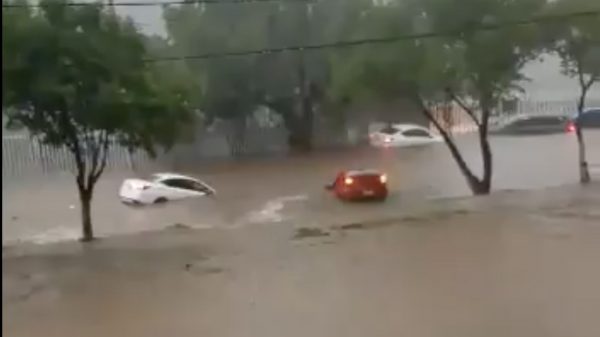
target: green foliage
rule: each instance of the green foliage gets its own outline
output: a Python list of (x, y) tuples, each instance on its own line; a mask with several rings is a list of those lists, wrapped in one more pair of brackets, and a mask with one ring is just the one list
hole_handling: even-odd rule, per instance
[[(268, 4), (253, 4), (251, 14), (247, 5), (231, 4), (221, 4), (207, 7), (190, 4), (177, 7), (166, 7), (163, 16), (167, 23), (167, 30), (172, 43), (171, 48), (174, 54), (185, 55), (195, 55), (260, 48), (265, 43), (261, 26), (266, 19)], [(258, 56), (248, 56), (201, 60), (189, 60), (186, 65), (201, 89), (195, 96), (201, 98), (201, 107), (209, 119), (219, 118), (228, 119), (242, 118), (253, 111), (258, 101), (257, 75)]]
[(39, 11), (34, 12), (26, 9), (3, 10), (3, 106), (17, 107), (9, 117), (25, 126), (32, 134), (53, 145), (66, 145), (75, 150), (83, 138), (94, 132), (98, 132), (110, 137), (115, 137), (132, 146), (141, 146), (154, 153), (154, 144), (172, 146), (177, 139), (179, 126), (190, 121), (182, 90), (175, 86), (165, 86), (156, 69), (144, 61), (146, 55), (142, 37), (131, 24), (103, 11), (101, 6), (85, 6), (79, 7), (53, 6), (53, 1), (46, 0)]
[[(242, 4), (222, 4), (206, 6), (189, 5), (165, 8), (163, 14), (172, 45), (173, 54), (186, 55), (195, 55), (286, 47), (343, 40), (351, 37), (362, 17), (361, 13), (374, 5), (368, 0), (330, 0), (308, 4), (303, 2), (297, 3), (281, 2)], [(210, 118), (232, 119), (244, 118), (262, 104), (267, 106), (282, 116), (290, 133), (300, 132), (306, 121), (326, 97), (324, 93), (328, 87), (331, 75), (331, 51), (325, 50), (302, 52), (294, 51), (279, 53), (187, 61), (189, 69), (199, 79), (202, 89), (202, 108)]]
[[(552, 2), (547, 11), (553, 14), (561, 14), (586, 11), (594, 14), (571, 19), (565, 22), (558, 22), (545, 28), (544, 35), (549, 38), (549, 49), (557, 53), (561, 59), (561, 69), (564, 75), (577, 79), (580, 89), (579, 97), (577, 101), (577, 112), (579, 116), (585, 109), (588, 92), (600, 79), (600, 2), (592, 0), (560, 0)], [(586, 155), (585, 142), (581, 128), (576, 123), (576, 133), (578, 144), (580, 182), (587, 185), (591, 180)]]
[[(431, 0), (412, 3), (399, 2), (376, 8), (369, 12), (363, 36), (400, 36), (433, 31), (438, 32), (464, 32), (459, 34), (416, 40), (405, 40), (383, 46), (370, 46), (358, 49), (349, 58), (345, 52), (340, 53), (332, 94), (339, 99), (356, 95), (360, 98), (366, 93), (376, 99), (393, 99), (401, 96), (418, 94), (432, 101), (444, 98), (446, 89), (451, 88), (457, 95), (477, 101), (484, 96), (488, 96), (488, 105), (492, 104), (503, 96), (509, 94), (523, 78), (522, 69), (525, 64), (537, 56), (537, 33), (535, 27), (519, 26), (487, 31), (477, 31), (472, 29), (481, 25), (505, 22), (534, 16), (541, 8), (542, 2), (537, 0), (528, 0), (509, 2), (497, 0), (473, 0), (466, 4), (457, 0)], [(452, 19), (447, 19), (450, 8), (465, 8), (460, 11), (452, 10)]]
[[(494, 0), (422, 0), (418, 1), (397, 1), (374, 7), (365, 14), (364, 24), (357, 36), (388, 37), (408, 36), (419, 33), (440, 32), (439, 36), (420, 39), (407, 39), (379, 46), (371, 45), (355, 49), (352, 53), (340, 52), (334, 68), (334, 77), (330, 93), (337, 101), (359, 100), (392, 101), (406, 97), (421, 107), (423, 112), (439, 130), (474, 193), (489, 193), (492, 174), (492, 154), (487, 138), (489, 118), (492, 110), (503, 97), (511, 94), (523, 79), (522, 70), (525, 64), (536, 57), (539, 49), (537, 28), (532, 25), (507, 27), (483, 31), (479, 27), (535, 17), (543, 8), (544, 0), (524, 0), (516, 1)], [(436, 106), (450, 103), (461, 106), (478, 127), (483, 163), (483, 172), (481, 179), (468, 167), (452, 139), (448, 130), (444, 130), (434, 117), (432, 111)]]
[(53, 146), (66, 146), (73, 155), (76, 166), (77, 184), (82, 205), (83, 238), (90, 241), (93, 237), (90, 208), (94, 187), (104, 170), (111, 144), (118, 141), (132, 149), (141, 147), (154, 155), (157, 145), (168, 149), (180, 139), (181, 133), (192, 120), (186, 96), (186, 87), (160, 77), (161, 71), (147, 62), (143, 36), (139, 34), (131, 22), (121, 20), (110, 11), (105, 11), (101, 5), (83, 6), (65, 6), (62, 0), (43, 0), (39, 9), (3, 9), (3, 36), (2, 57), (3, 104), (10, 120), (24, 126), (35, 137)]
[[(562, 71), (565, 75), (577, 79), (582, 90), (582, 100), (579, 109), (581, 111), (585, 104), (585, 95), (592, 85), (600, 80), (600, 14), (570, 19), (568, 22), (558, 22), (548, 27), (547, 30), (551, 38), (550, 50), (554, 51), (560, 56), (561, 60)], [(561, 0), (555, 2), (549, 7), (548, 12), (555, 14), (561, 14), (586, 11), (600, 11), (600, 2), (592, 0)]]

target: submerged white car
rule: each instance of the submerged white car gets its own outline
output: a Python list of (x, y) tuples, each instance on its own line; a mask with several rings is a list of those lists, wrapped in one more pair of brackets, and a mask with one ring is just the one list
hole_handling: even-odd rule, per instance
[(216, 192), (212, 187), (197, 179), (183, 175), (171, 173), (159, 173), (152, 175), (150, 180), (134, 179), (126, 179), (122, 184), (119, 193), (120, 200), (127, 204), (152, 204), (163, 203), (168, 201), (196, 197), (202, 197), (216, 194)]
[(421, 126), (413, 124), (392, 124), (370, 134), (370, 145), (377, 147), (406, 147), (428, 145), (443, 142), (443, 138), (430, 132), (430, 130)]

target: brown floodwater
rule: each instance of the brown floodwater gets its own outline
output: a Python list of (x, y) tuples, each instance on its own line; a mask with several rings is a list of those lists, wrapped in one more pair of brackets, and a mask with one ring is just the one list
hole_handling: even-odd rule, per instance
[[(229, 228), (256, 224), (341, 222), (367, 214), (392, 212), (399, 207), (409, 207), (426, 199), (470, 195), (464, 181), (444, 144), (420, 148), (390, 149), (359, 148), (351, 150), (323, 152), (299, 156), (253, 159), (178, 168), (178, 172), (188, 173), (203, 179), (216, 188), (219, 194), (214, 198), (204, 198), (171, 203), (157, 207), (128, 207), (118, 201), (117, 192), (122, 180), (137, 174), (124, 171), (110, 171), (103, 176), (94, 195), (93, 216), (96, 232), (101, 236), (159, 229), (176, 224), (199, 228)], [(3, 245), (19, 241), (49, 242), (79, 237), (79, 207), (74, 180), (70, 173), (7, 180), (3, 181)], [(576, 142), (573, 135), (555, 135), (528, 137), (496, 137), (492, 139), (494, 158), (494, 188), (499, 190), (512, 189), (534, 189), (576, 183), (578, 179)], [(392, 195), (386, 203), (379, 205), (345, 205), (332, 198), (323, 188), (339, 170), (350, 168), (378, 168), (388, 173)], [(477, 140), (472, 136), (459, 137), (459, 143), (467, 159), (473, 167), (480, 167)], [(588, 154), (598, 177), (600, 161), (600, 132), (587, 132)], [(154, 170), (172, 170), (172, 168), (142, 168), (142, 176)]]

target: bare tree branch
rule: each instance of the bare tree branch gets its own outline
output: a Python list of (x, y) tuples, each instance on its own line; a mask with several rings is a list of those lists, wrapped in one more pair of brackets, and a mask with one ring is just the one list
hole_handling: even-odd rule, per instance
[(60, 124), (61, 123), (66, 133), (66, 139), (65, 143), (73, 155), (74, 155), (77, 173), (76, 176), (76, 180), (77, 184), (80, 189), (86, 189), (84, 178), (86, 174), (87, 169), (85, 160), (82, 155), (82, 151), (81, 142), (78, 136), (76, 128), (69, 119), (68, 113), (63, 112), (59, 112), (57, 117)]
[(104, 171), (106, 167), (108, 157), (110, 141), (109, 133), (104, 129), (101, 136), (101, 153), (98, 154), (100, 161), (99, 165), (93, 174), (92, 173), (91, 180), (92, 184), (96, 183), (101, 175)]
[(577, 70), (577, 77), (581, 88), (585, 88), (586, 84), (584, 76), (584, 72), (582, 64), (582, 62), (577, 58), (575, 61), (576, 66)]
[(444, 140), (462, 172), (467, 178), (470, 185), (475, 181), (480, 181), (472, 172), (466, 163), (459, 150), (449, 134), (435, 118), (425, 103), (425, 99), (417, 94), (415, 98), (423, 113), (434, 125)]
[(468, 107), (466, 103), (459, 98), (452, 90), (450, 87), (446, 88), (446, 92), (450, 99), (454, 101), (462, 108), (478, 127), (482, 126), (480, 122), (477, 118), (472, 108)]
[(94, 184), (93, 178), (96, 173), (98, 166), (98, 161), (101, 149), (100, 139), (102, 135), (101, 136), (101, 132), (98, 132), (86, 130), (86, 135), (88, 150), (88, 157), (91, 161), (91, 166), (87, 178), (88, 184), (88, 188)]
[(597, 81), (600, 80), (600, 75), (596, 74), (591, 74), (587, 82), (586, 84), (585, 82), (585, 87), (586, 91), (590, 89), (593, 84)]

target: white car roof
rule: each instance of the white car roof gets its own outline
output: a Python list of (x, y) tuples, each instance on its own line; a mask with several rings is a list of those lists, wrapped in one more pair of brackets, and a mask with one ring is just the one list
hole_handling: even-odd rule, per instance
[(411, 129), (416, 129), (429, 130), (426, 127), (414, 124), (393, 124), (392, 127), (393, 127), (400, 130), (401, 131), (405, 131)]
[(186, 179), (191, 180), (198, 181), (198, 179), (188, 176), (180, 174), (174, 173), (169, 173), (165, 172), (163, 173), (156, 173), (152, 175), (152, 179), (156, 181), (156, 180), (177, 179)]
[(346, 175), (349, 176), (353, 176), (372, 175), (378, 175), (383, 174), (379, 171), (374, 169), (355, 169), (357, 170), (352, 170), (346, 171)]

